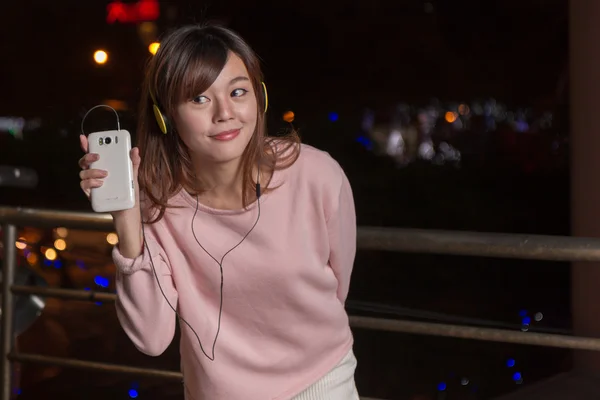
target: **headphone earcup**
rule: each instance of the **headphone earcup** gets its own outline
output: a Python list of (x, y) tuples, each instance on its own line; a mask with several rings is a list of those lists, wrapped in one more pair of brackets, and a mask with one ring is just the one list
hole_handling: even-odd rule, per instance
[(268, 95), (265, 83), (263, 82), (261, 82), (263, 88), (264, 104), (264, 113), (266, 113), (268, 108)]
[(153, 104), (153, 112), (157, 121), (159, 128), (163, 134), (167, 134), (168, 130), (168, 121), (167, 119), (162, 113), (156, 104)]

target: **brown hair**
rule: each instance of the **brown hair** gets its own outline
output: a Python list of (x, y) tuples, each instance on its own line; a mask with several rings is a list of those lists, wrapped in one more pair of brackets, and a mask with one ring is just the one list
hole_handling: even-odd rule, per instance
[[(258, 57), (246, 42), (238, 35), (229, 29), (216, 25), (206, 24), (184, 26), (175, 30), (164, 37), (157, 52), (148, 62), (142, 89), (137, 130), (141, 161), (138, 178), (140, 189), (148, 198), (151, 214), (156, 216), (150, 223), (158, 222), (163, 216), (170, 198), (183, 189), (194, 195), (203, 192), (195, 178), (188, 149), (172, 126), (165, 136), (160, 130), (152, 111), (154, 97), (163, 114), (171, 122), (177, 105), (205, 91), (210, 87), (226, 64), (228, 55), (232, 52), (242, 59), (248, 71), (258, 105), (257, 126), (242, 156), (241, 167), (243, 187), (242, 198), (243, 206), (247, 207), (255, 190), (256, 183), (253, 176), (253, 166), (258, 165), (267, 170), (270, 177), (275, 170), (285, 169), (293, 164), (299, 156), (300, 142), (297, 132), (293, 130), (285, 136), (267, 138), (264, 116), (265, 106), (265, 94), (262, 87), (262, 74)], [(272, 189), (267, 185), (263, 193)]]

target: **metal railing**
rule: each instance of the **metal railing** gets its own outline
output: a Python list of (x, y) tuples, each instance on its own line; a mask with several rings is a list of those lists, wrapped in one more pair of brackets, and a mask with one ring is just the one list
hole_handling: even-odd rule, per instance
[[(4, 257), (2, 276), (1, 361), (2, 390), (0, 400), (10, 400), (10, 363), (14, 361), (42, 364), (177, 380), (182, 380), (182, 374), (174, 371), (159, 370), (13, 352), (11, 339), (13, 311), (13, 294), (30, 294), (67, 299), (102, 301), (115, 301), (116, 294), (99, 292), (15, 285), (17, 226), (54, 227), (107, 231), (113, 230), (111, 215), (103, 214), (20, 208), (0, 207), (0, 223), (3, 231)], [(444, 231), (390, 228), (358, 227), (357, 245), (359, 249), (401, 252), (474, 256), (555, 261), (600, 261), (600, 239), (537, 235)], [(416, 334), (574, 349), (600, 350), (600, 339), (479, 327), (356, 316), (350, 316), (351, 327), (356, 328)]]

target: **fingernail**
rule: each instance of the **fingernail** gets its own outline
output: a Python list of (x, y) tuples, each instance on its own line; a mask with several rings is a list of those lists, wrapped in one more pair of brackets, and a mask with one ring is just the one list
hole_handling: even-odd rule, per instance
[(103, 170), (102, 172), (101, 170), (101, 175), (105, 177), (108, 175), (108, 172)]

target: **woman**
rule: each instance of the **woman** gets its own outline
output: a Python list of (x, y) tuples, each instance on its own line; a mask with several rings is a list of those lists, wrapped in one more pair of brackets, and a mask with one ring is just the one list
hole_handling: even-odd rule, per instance
[[(112, 213), (119, 242), (112, 253), (117, 269), (117, 313), (124, 330), (141, 352), (158, 357), (169, 345), (174, 337), (176, 317), (181, 321), (180, 353), (187, 400), (358, 399), (354, 378), (356, 363), (352, 349), (353, 339), (344, 307), (355, 255), (356, 223), (352, 190), (342, 169), (328, 154), (300, 143), (296, 133), (278, 139), (266, 138), (264, 116), (268, 102), (257, 56), (239, 36), (224, 27), (208, 26), (186, 26), (169, 34), (149, 63), (143, 88), (138, 128), (138, 146), (130, 153), (142, 201), (132, 209)], [(88, 168), (99, 156), (88, 153), (81, 160), (81, 187), (89, 197), (90, 189), (101, 186), (106, 172)], [(81, 135), (82, 148), (87, 152), (87, 139)]]

